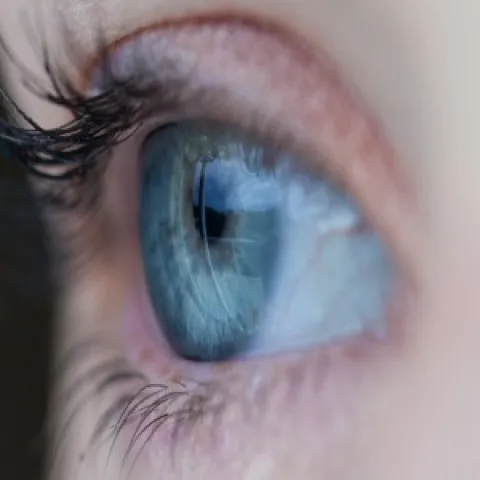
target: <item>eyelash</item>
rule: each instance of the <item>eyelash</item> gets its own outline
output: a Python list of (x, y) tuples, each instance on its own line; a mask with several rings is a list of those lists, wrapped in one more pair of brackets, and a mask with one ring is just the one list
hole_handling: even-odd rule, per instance
[[(97, 45), (95, 58), (101, 59), (97, 68), (103, 85), (102, 92), (91, 95), (80, 90), (62, 67), (53, 63), (47, 49), (42, 49), (42, 63), (51, 85), (50, 89), (44, 88), (13, 55), (0, 36), (0, 47), (23, 74), (22, 83), (39, 98), (69, 111), (73, 120), (57, 128), (44, 129), (25, 113), (2, 87), (0, 91), (12, 116), (16, 113), (28, 124), (27, 129), (11, 123), (6, 119), (0, 119), (0, 136), (10, 147), (12, 156), (21, 162), (35, 178), (48, 182), (37, 193), (39, 202), (45, 206), (71, 210), (83, 206), (90, 207), (96, 196), (86, 196), (85, 187), (94, 188), (98, 181), (91, 182), (91, 173), (101, 171), (110, 152), (135, 133), (149, 113), (146, 100), (154, 94), (162, 104), (161, 92), (155, 82), (136, 75), (120, 78), (112, 72), (106, 45), (101, 39)], [(68, 383), (57, 400), (62, 412), (62, 421), (55, 424), (50, 469), (54, 470), (64, 440), (76, 419), (91, 400), (100, 396), (108, 389), (125, 385), (129, 387), (123, 395), (117, 395), (100, 415), (94, 426), (86, 449), (79, 456), (80, 464), (94, 446), (106, 438), (111, 440), (109, 458), (123, 430), (134, 424), (134, 429), (123, 458), (122, 469), (129, 463), (132, 470), (140, 455), (158, 429), (166, 422), (171, 422), (172, 440), (185, 428), (190, 429), (211, 410), (209, 403), (217, 386), (213, 383), (188, 386), (180, 382), (165, 384), (150, 383), (140, 371), (131, 368), (124, 359), (115, 355), (99, 361), (80, 373), (75, 370), (91, 360), (97, 349), (103, 353), (109, 350), (109, 345), (94, 339), (75, 345), (61, 360), (54, 380), (60, 384), (68, 379)], [(182, 399), (178, 408), (171, 408), (177, 399)], [(81, 188), (72, 195), (72, 185)], [(171, 100), (164, 104), (173, 107), (175, 102)], [(218, 404), (214, 410), (219, 413)]]
[(103, 80), (103, 87), (101, 92), (91, 95), (80, 90), (73, 79), (61, 65), (53, 63), (46, 47), (42, 48), (42, 64), (51, 85), (50, 89), (44, 87), (38, 79), (33, 78), (25, 67), (18, 62), (8, 48), (4, 41), (0, 38), (0, 44), (6, 54), (23, 74), (22, 83), (39, 98), (69, 111), (73, 120), (55, 129), (43, 129), (19, 107), (15, 101), (3, 88), (0, 92), (12, 114), (17, 114), (28, 124), (28, 128), (23, 128), (4, 119), (0, 119), (0, 137), (10, 145), (13, 153), (33, 175), (42, 179), (65, 181), (83, 181), (91, 171), (98, 167), (99, 159), (107, 157), (111, 150), (129, 138), (141, 124), (146, 114), (145, 109), (146, 99), (151, 98), (152, 94), (161, 95), (153, 81), (139, 82), (138, 76), (132, 75), (127, 78), (120, 78), (114, 74), (109, 61), (106, 44), (100, 39), (97, 45), (95, 57), (99, 59), (98, 72)]
[[(143, 451), (160, 428), (168, 422), (172, 452), (180, 435), (188, 435), (196, 425), (197, 421), (211, 415), (218, 419), (226, 405), (221, 402), (211, 403), (218, 389), (217, 383), (194, 383), (193, 387), (179, 381), (173, 381), (168, 384), (150, 383), (144, 375), (128, 366), (125, 360), (114, 353), (105, 357), (105, 353), (112, 349), (112, 345), (98, 339), (89, 339), (71, 348), (63, 358), (55, 375), (57, 381), (69, 379), (68, 385), (56, 400), (62, 407), (63, 420), (57, 425), (53, 434), (49, 469), (53, 471), (60, 458), (62, 446), (76, 419), (93, 399), (100, 399), (106, 390), (124, 385), (130, 386), (123, 394), (117, 392), (107, 407), (100, 414), (93, 428), (85, 448), (79, 455), (78, 459), (81, 464), (95, 447), (106, 440), (110, 442), (105, 466), (107, 470), (114, 449), (118, 446), (120, 435), (131, 426), (131, 433), (121, 461), (121, 468), (131, 473)], [(94, 360), (92, 365), (84, 371), (76, 371), (86, 358)]]

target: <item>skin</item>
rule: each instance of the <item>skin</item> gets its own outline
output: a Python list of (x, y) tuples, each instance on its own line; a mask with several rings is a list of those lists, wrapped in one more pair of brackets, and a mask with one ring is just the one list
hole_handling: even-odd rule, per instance
[[(228, 405), (212, 437), (207, 420), (199, 423), (188, 438), (177, 443), (177, 466), (170, 465), (167, 435), (156, 438), (154, 454), (140, 458), (137, 478), (235, 478), (258, 479), (320, 478), (325, 479), (474, 479), (480, 476), (478, 446), (480, 441), (479, 322), (480, 305), (476, 291), (479, 280), (480, 192), (478, 188), (480, 144), (475, 126), (480, 124), (480, 61), (478, 57), (480, 4), (466, 1), (390, 0), (343, 1), (307, 0), (274, 4), (265, 0), (149, 1), (103, 0), (100, 7), (107, 21), (107, 37), (111, 42), (141, 27), (168, 20), (222, 11), (267, 19), (303, 36), (314, 49), (333, 57), (346, 84), (357, 92), (396, 152), (395, 159), (408, 187), (405, 192), (397, 185), (394, 189), (396, 221), (383, 229), (407, 274), (410, 294), (399, 315), (392, 315), (393, 333), (383, 344), (359, 348), (360, 356), (340, 357), (321, 389), (314, 383), (325, 351), (320, 348), (240, 366), (234, 365), (216, 369), (211, 377), (228, 383)], [(119, 318), (131, 326), (136, 318), (151, 315), (144, 299), (131, 299), (134, 280), (139, 278), (138, 254), (124, 255), (138, 247), (129, 235), (132, 224), (113, 220), (117, 233), (113, 249), (106, 230), (87, 222), (102, 252), (84, 268), (82, 275), (66, 275), (57, 339), (58, 355), (91, 334), (114, 341), (116, 354), (136, 363)], [(61, 461), (52, 476), (63, 479), (78, 471), (78, 478), (118, 478), (118, 473), (104, 472), (101, 459), (108, 454), (108, 446), (97, 446), (79, 462), (82, 446), (101, 407), (98, 400), (88, 407), (65, 438)], [(19, 24), (19, 13), (35, 5), (33, 0), (0, 5), (1, 30), (14, 51), (33, 71), (42, 74)], [(59, 125), (67, 118), (65, 113), (46, 106), (20, 86), (15, 69), (7, 64), (9, 89), (26, 111), (45, 126)], [(64, 16), (77, 34), (75, 38), (88, 53), (92, 47), (88, 29), (95, 17), (96, 1), (64, 0)], [(201, 375), (199, 371), (167, 360), (162, 364), (158, 353), (140, 365), (152, 379), (161, 380), (175, 370), (181, 378)], [(113, 203), (129, 204), (119, 194), (128, 183), (128, 162), (121, 162), (108, 173), (105, 186)], [(253, 421), (244, 414), (251, 409), (254, 372), (258, 372), (267, 389), (268, 404), (254, 398)], [(293, 371), (311, 374), (294, 395), (285, 395), (282, 381)], [(56, 36), (52, 1), (43, 1), (44, 21), (53, 23), (48, 35)], [(61, 404), (54, 401), (53, 417), (60, 416)], [(132, 326), (131, 336), (145, 337)], [(114, 207), (107, 211), (116, 219)]]

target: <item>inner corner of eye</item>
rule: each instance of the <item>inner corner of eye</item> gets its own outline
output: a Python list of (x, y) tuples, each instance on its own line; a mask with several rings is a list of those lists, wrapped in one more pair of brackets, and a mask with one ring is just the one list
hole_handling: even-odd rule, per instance
[(159, 128), (149, 135), (142, 150), (143, 164), (140, 221), (141, 248), (147, 285), (159, 328), (168, 343), (180, 357), (191, 361), (212, 362), (316, 346), (368, 332), (378, 333), (385, 330), (386, 314), (394, 281), (394, 264), (386, 246), (375, 230), (367, 225), (361, 209), (349, 196), (321, 177), (311, 175), (289, 155), (276, 155), (276, 165), (270, 165), (271, 151), (267, 142), (250, 140), (234, 127), (199, 120), (190, 120)]

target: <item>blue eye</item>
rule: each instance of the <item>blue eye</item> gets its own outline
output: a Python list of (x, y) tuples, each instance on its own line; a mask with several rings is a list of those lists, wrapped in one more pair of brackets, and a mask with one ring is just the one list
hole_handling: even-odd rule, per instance
[(320, 343), (368, 330), (381, 331), (393, 278), (393, 263), (379, 236), (367, 226), (357, 206), (347, 196), (325, 180), (302, 170), (298, 161), (255, 141), (232, 127), (205, 121), (186, 121), (162, 127), (150, 134), (144, 145), (140, 229), (147, 284), (160, 327), (173, 349), (183, 358), (195, 361), (220, 361), (246, 355), (268, 353)]

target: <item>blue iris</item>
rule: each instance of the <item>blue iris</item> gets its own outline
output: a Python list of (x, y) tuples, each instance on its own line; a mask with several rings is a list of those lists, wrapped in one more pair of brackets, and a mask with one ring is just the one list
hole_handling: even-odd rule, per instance
[(395, 278), (395, 268), (389, 251), (376, 231), (369, 226), (358, 204), (324, 177), (303, 168), (301, 163), (252, 140), (234, 128), (212, 122), (188, 121), (158, 129), (147, 138), (143, 152), (144, 162), (140, 227), (147, 284), (159, 324), (170, 344), (181, 357), (197, 361), (220, 361), (239, 356), (271, 352), (333, 341), (367, 331), (381, 336), (385, 331), (385, 315)]
[[(146, 277), (155, 311), (161, 328), (172, 346), (181, 357), (197, 361), (216, 361), (228, 359), (242, 351), (258, 330), (260, 312), (268, 297), (274, 272), (278, 247), (278, 184), (259, 170), (264, 152), (228, 128), (209, 123), (185, 122), (157, 129), (146, 139), (143, 151), (144, 162), (140, 226)], [(257, 167), (247, 166), (254, 156)]]

